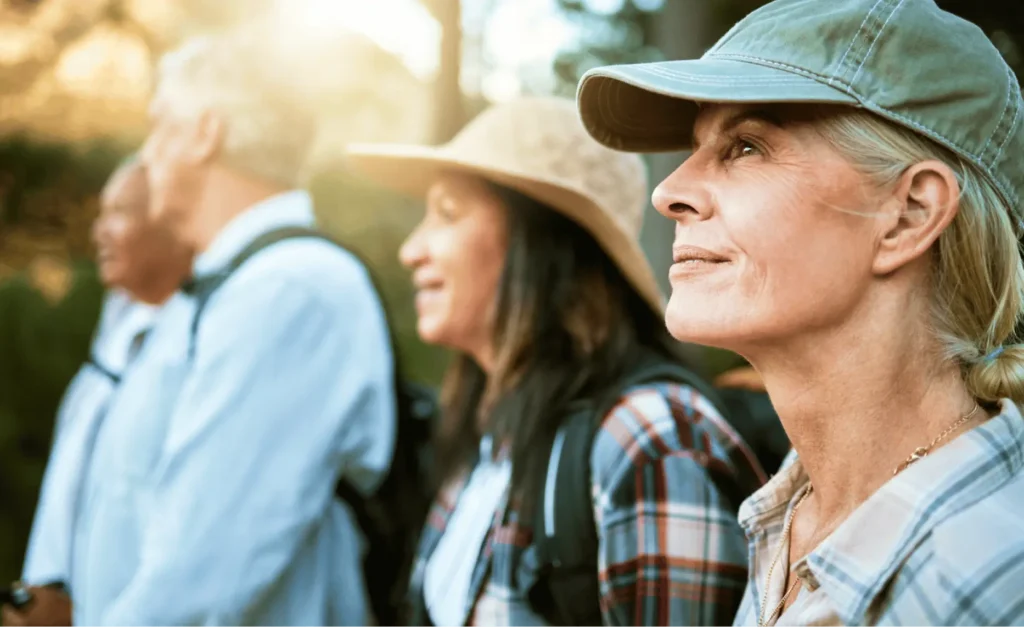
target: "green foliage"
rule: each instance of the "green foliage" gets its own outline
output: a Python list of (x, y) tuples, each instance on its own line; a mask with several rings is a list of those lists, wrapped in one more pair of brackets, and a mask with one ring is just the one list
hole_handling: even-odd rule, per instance
[[(583, 0), (558, 0), (558, 4), (567, 17), (586, 26), (587, 34), (575, 47), (562, 51), (555, 62), (555, 71), (563, 82), (561, 90), (571, 94), (583, 73), (590, 68), (602, 65), (641, 62), (665, 58), (652, 37), (652, 22), (660, 19), (660, 10), (646, 11), (639, 7), (652, 6), (650, 2), (625, 1), (620, 9), (609, 14), (592, 12)], [(1019, 77), (1024, 65), (1024, 3), (978, 2), (974, 0), (938, 0), (937, 4), (943, 9), (975, 23), (988, 35)], [(715, 40), (747, 14), (766, 4), (769, 0), (714, 0), (710, 5), (707, 27)], [(663, 0), (652, 5), (660, 5), (679, 0)]]
[(645, 62), (663, 60), (664, 56), (652, 42), (649, 25), (650, 19), (655, 19), (656, 13), (642, 10), (632, 1), (624, 2), (621, 9), (611, 14), (599, 14), (589, 11), (581, 0), (559, 0), (558, 4), (567, 19), (576, 24), (581, 37), (576, 46), (560, 51), (554, 62), (554, 71), (560, 82), (557, 91), (566, 96), (572, 96), (581, 77), (587, 70), (604, 65)]
[(94, 142), (81, 147), (77, 147), (62, 143), (52, 143), (40, 142), (24, 136), (13, 136), (0, 141), (0, 226), (20, 224), (32, 217), (29, 200), (32, 193), (50, 190), (59, 185), (59, 192), (62, 197), (74, 201), (81, 201), (84, 197), (96, 194), (118, 161), (126, 154), (126, 150), (108, 142)]
[(21, 275), (0, 283), (0, 500), (3, 504), (0, 518), (0, 581), (8, 581), (20, 575), (21, 563), (50, 446), (55, 415), (64, 390), (87, 355), (91, 336), (97, 321), (102, 298), (102, 288), (92, 264), (82, 263), (74, 266), (71, 287), (60, 303), (52, 304)]

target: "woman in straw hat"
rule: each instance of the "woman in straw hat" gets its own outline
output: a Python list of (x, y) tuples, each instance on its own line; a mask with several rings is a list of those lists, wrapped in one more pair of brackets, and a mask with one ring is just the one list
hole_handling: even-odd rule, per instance
[(656, 209), (676, 222), (672, 298), (667, 311), (668, 327), (677, 338), (732, 349), (745, 355), (761, 374), (795, 449), (786, 468), (741, 506), (740, 519), (751, 542), (752, 574), (737, 624), (1024, 624), (1024, 423), (1018, 406), (1024, 399), (1024, 346), (1013, 343), (1024, 303), (1024, 270), (1018, 245), (1024, 184), (1024, 107), (1016, 78), (979, 28), (937, 8), (931, 0), (777, 0), (746, 17), (700, 60), (597, 69), (584, 77), (579, 94), (580, 114), (592, 135), (610, 147), (641, 151), (692, 148), (692, 154), (654, 193)]
[[(419, 335), (427, 342), (452, 347), (458, 354), (446, 378), (437, 455), (443, 484), (422, 540), (411, 586), (412, 624), (600, 624), (721, 624), (732, 620), (746, 577), (745, 542), (734, 517), (738, 501), (763, 482), (763, 474), (749, 450), (703, 395), (672, 378), (676, 347), (661, 322), (662, 299), (637, 240), (647, 188), (641, 159), (607, 150), (586, 136), (571, 100), (526, 97), (485, 111), (445, 147), (358, 147), (350, 150), (355, 168), (386, 185), (426, 198), (426, 215), (400, 250), (401, 261), (413, 270)], [(572, 564), (550, 557), (545, 546), (561, 550), (588, 534), (598, 531), (590, 551)], [(573, 446), (583, 442), (579, 490), (559, 494)], [(565, 530), (559, 509), (579, 500), (584, 504), (570, 514), (588, 522)], [(562, 430), (571, 415), (583, 415), (583, 441)]]

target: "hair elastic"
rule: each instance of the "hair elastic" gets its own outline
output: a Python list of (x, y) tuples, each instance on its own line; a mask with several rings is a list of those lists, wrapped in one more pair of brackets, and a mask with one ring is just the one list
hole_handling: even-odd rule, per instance
[(1001, 346), (995, 349), (985, 356), (982, 360), (986, 363), (990, 363), (1000, 356), (1004, 351), (1005, 347)]

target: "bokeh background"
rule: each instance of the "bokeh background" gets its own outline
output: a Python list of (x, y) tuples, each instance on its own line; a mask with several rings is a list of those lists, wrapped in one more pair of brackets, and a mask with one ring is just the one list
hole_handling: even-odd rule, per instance
[[(54, 414), (65, 387), (85, 357), (103, 296), (92, 260), (89, 227), (97, 212), (97, 194), (116, 163), (139, 146), (147, 130), (146, 107), (159, 54), (190, 36), (217, 31), (273, 8), (274, 0), (0, 0), (0, 582), (17, 578), (51, 438)], [(275, 28), (278, 41), (309, 60), (301, 86), (324, 120), (309, 173), (319, 215), (327, 230), (347, 242), (374, 267), (399, 340), (401, 362), (411, 379), (437, 385), (447, 360), (444, 352), (423, 346), (415, 339), (411, 289), (395, 259), (398, 246), (423, 209), (417, 203), (383, 192), (345, 173), (340, 149), (350, 141), (443, 142), (488, 103), (531, 93), (573, 94), (581, 73), (596, 65), (699, 56), (738, 19), (764, 2), (749, 0), (279, 0), (285, 9)], [(1024, 3), (992, 0), (938, 2), (982, 27), (1018, 73), (1024, 32)], [(666, 288), (672, 230), (655, 215), (644, 225), (643, 245)], [(740, 362), (734, 355), (693, 349), (704, 372), (712, 375)], [(648, 156), (652, 181), (658, 181), (680, 163), (684, 154)]]

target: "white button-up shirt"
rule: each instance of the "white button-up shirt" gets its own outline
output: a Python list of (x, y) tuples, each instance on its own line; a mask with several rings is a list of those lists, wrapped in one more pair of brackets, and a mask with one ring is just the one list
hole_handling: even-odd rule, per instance
[[(198, 330), (193, 358), (188, 356), (195, 300), (179, 293), (167, 305), (111, 407), (98, 438), (74, 550), (74, 623), (140, 625), (175, 624), (363, 624), (368, 620), (361, 566), (362, 539), (350, 509), (332, 496), (339, 475), (366, 491), (374, 489), (391, 461), (395, 429), (392, 360), (382, 308), (366, 272), (354, 257), (327, 242), (306, 238), (276, 243), (246, 262), (208, 300)], [(295, 191), (265, 200), (233, 220), (195, 262), (197, 277), (217, 272), (258, 235), (283, 226), (310, 226), (314, 220), (309, 195)]]
[(116, 389), (118, 377), (124, 372), (141, 336), (151, 328), (158, 308), (136, 302), (123, 292), (111, 291), (106, 296), (97, 329), (92, 343), (90, 361), (81, 368), (67, 388), (56, 418), (52, 450), (44, 477), (28, 546), (22, 578), (32, 585), (42, 585), (58, 582), (71, 586), (70, 575), (71, 550), (73, 527), (77, 512), (83, 476), (89, 463), (96, 434), (107, 406)]

